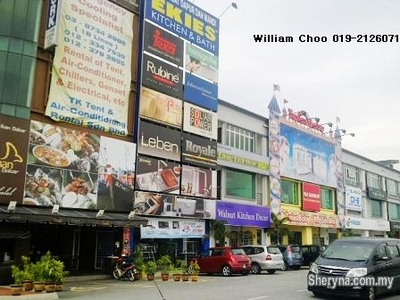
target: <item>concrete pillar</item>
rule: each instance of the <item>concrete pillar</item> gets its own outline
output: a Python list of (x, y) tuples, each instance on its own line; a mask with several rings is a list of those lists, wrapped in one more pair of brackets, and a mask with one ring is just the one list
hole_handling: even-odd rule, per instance
[(312, 233), (312, 227), (303, 227), (302, 230), (302, 244), (305, 245), (309, 245), (313, 244)]

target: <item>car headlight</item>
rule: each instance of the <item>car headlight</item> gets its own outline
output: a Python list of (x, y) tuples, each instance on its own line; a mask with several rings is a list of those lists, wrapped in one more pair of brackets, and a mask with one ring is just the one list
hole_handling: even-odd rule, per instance
[(309, 270), (311, 273), (318, 274), (318, 266), (317, 264), (313, 262), (310, 266), (310, 270)]
[(349, 270), (346, 276), (349, 277), (362, 277), (367, 275), (367, 268), (354, 268)]

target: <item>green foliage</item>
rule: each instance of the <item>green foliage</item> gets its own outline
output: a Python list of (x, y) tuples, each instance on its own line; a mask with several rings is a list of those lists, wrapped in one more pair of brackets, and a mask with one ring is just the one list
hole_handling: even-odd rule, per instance
[(200, 271), (200, 265), (199, 267), (198, 262), (195, 258), (194, 260), (190, 261), (189, 268), (188, 266), (189, 272), (190, 273), (194, 275), (198, 275)]
[(143, 255), (139, 249), (136, 249), (133, 254), (133, 260), (137, 270), (138, 270), (139, 273), (143, 273), (141, 272), (145, 271), (145, 261), (143, 257)]
[(269, 229), (267, 230), (269, 231), (271, 235), (271, 239), (275, 241), (278, 244), (282, 243), (281, 242), (281, 238), (286, 235), (289, 235), (290, 231), (289, 230), (285, 225), (289, 220), (289, 218), (285, 217), (281, 218), (273, 213), (271, 213), (271, 225)]
[(157, 266), (155, 262), (151, 260), (150, 260), (146, 262), (145, 266), (145, 270), (147, 274), (149, 274), (154, 275), (156, 271)]
[(170, 272), (172, 265), (172, 261), (170, 256), (168, 255), (162, 255), (157, 261), (157, 263), (160, 267), (161, 265), (161, 273), (163, 274), (167, 274)]
[(221, 244), (224, 245), (225, 237), (226, 236), (225, 227), (226, 221), (224, 220), (211, 220), (211, 227), (210, 229), (216, 241), (217, 241)]
[(180, 268), (183, 274), (188, 273), (188, 265), (186, 261), (182, 260), (181, 265), (180, 263)]
[(52, 257), (52, 256), (49, 250), (41, 259), (41, 260), (32, 265), (33, 280), (41, 282), (45, 281), (46, 282), (62, 282), (69, 273), (65, 271), (65, 267), (63, 262)]
[(14, 284), (22, 284), (23, 278), (23, 270), (21, 270), (18, 266), (14, 265), (12, 265), (11, 268), (11, 273), (12, 277), (14, 280)]

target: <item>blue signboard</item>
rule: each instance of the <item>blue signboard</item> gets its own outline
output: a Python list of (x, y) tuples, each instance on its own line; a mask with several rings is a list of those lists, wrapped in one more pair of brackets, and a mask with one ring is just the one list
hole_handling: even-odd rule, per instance
[(217, 201), (216, 210), (216, 219), (226, 221), (228, 225), (239, 226), (244, 226), (264, 228), (269, 228), (271, 223), (270, 214), (270, 210), (268, 207), (252, 205), (245, 205), (225, 202), (223, 201)]
[(177, 1), (171, 0), (146, 0), (145, 18), (159, 25), (159, 26), (176, 34), (182, 38), (218, 56), (219, 46), (219, 19), (203, 10), (191, 2), (184, 0)]
[(210, 110), (217, 111), (218, 105), (218, 86), (216, 85), (201, 79), (189, 73), (185, 73), (185, 78), (184, 99), (189, 102)]

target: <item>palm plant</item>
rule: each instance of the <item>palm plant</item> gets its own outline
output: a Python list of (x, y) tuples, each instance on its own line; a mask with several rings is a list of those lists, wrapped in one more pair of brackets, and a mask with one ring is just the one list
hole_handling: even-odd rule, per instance
[(286, 217), (281, 218), (276, 215), (277, 214), (271, 213), (271, 225), (269, 229), (268, 230), (271, 235), (271, 239), (272, 238), (276, 239), (276, 244), (281, 244), (281, 240), (283, 236), (288, 235), (289, 235), (290, 231), (289, 230), (286, 226), (286, 224), (290, 219)]

